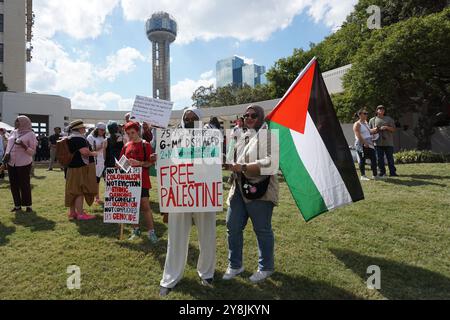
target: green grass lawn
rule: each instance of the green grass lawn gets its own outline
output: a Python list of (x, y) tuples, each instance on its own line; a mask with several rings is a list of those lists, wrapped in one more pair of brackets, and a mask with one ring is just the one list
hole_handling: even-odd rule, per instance
[[(227, 265), (227, 252), (225, 212), (217, 216), (217, 268), (215, 289), (201, 287), (195, 270), (198, 254), (197, 234), (195, 228), (191, 234), (190, 251), (185, 276), (168, 299), (432, 299), (450, 299), (450, 164), (399, 165), (398, 172), (403, 177), (382, 181), (371, 181), (363, 184), (366, 200), (321, 216), (308, 224), (303, 221), (285, 184), (281, 186), (281, 204), (275, 211), (273, 222), (276, 239), (276, 273), (264, 284), (252, 285), (247, 279), (257, 267), (257, 246), (250, 222), (245, 234), (244, 262), (247, 269), (245, 276), (229, 282), (220, 280)], [(166, 254), (167, 228), (159, 214), (155, 214), (157, 234), (161, 237), (160, 245), (152, 246), (145, 238), (131, 243), (117, 240), (119, 226), (102, 224), (102, 210), (95, 206), (93, 210), (100, 218), (89, 222), (69, 222), (63, 205), (64, 191), (64, 176), (60, 171), (46, 172), (44, 168), (38, 168), (32, 181), (35, 213), (8, 213), (13, 205), (7, 182), (0, 182), (0, 299), (159, 299), (159, 285)], [(78, 265), (81, 269), (81, 290), (68, 290), (66, 286), (68, 265)], [(378, 265), (381, 269), (381, 290), (368, 290), (366, 269), (371, 265)], [(155, 189), (151, 196), (153, 209), (157, 210)]]

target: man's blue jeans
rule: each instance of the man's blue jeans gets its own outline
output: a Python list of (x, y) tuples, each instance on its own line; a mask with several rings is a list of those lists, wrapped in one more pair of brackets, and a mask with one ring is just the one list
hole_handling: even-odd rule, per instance
[(391, 175), (395, 175), (396, 173), (396, 168), (394, 164), (394, 156), (393, 158), (394, 151), (394, 147), (390, 146), (377, 146), (376, 148), (377, 154), (378, 168), (379, 166), (380, 175), (386, 175), (385, 160), (385, 154), (388, 163), (390, 174)]
[(261, 271), (274, 271), (274, 236), (272, 228), (272, 217), (274, 205), (272, 202), (258, 200), (254, 200), (246, 204), (238, 187), (231, 201), (227, 216), (227, 225), (229, 252), (229, 266), (233, 269), (240, 269), (243, 264), (243, 232), (247, 224), (249, 218), (251, 219), (257, 238), (259, 254), (259, 262), (258, 269)]

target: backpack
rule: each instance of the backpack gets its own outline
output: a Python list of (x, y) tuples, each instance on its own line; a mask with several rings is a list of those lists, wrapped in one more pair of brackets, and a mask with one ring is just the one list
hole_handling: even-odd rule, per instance
[(70, 164), (74, 156), (74, 154), (70, 152), (69, 144), (68, 143), (69, 139), (68, 138), (64, 138), (58, 141), (57, 140), (56, 149), (56, 157), (61, 166), (66, 167)]

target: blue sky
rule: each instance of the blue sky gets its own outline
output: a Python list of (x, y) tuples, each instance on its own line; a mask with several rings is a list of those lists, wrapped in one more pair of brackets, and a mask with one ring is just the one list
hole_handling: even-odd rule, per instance
[(338, 27), (352, 9), (355, 1), (315, 0), (289, 0), (273, 1), (269, 0), (249, 1), (242, 6), (239, 1), (218, 1), (212, 4), (203, 0), (192, 1), (188, 3), (181, 1), (111, 0), (81, 0), (77, 1), (35, 0), (36, 24), (34, 31), (34, 58), (27, 70), (28, 76), (27, 86), (29, 91), (62, 95), (72, 99), (73, 108), (92, 109), (125, 110), (130, 109), (136, 95), (151, 96), (151, 47), (144, 30), (145, 19), (154, 11), (161, 10), (169, 11), (179, 23), (179, 37), (171, 47), (171, 75), (172, 97), (176, 110), (191, 104), (190, 97), (197, 86), (215, 84), (215, 65), (218, 60), (235, 54), (270, 68), (278, 59), (292, 54), (294, 48), (308, 48), (311, 42), (317, 43)]

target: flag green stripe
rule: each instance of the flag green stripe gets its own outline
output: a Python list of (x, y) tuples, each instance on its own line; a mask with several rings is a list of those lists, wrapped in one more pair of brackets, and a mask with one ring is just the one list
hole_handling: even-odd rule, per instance
[(328, 211), (328, 209), (320, 193), (304, 165), (297, 151), (291, 135), (290, 129), (273, 122), (269, 122), (270, 129), (279, 129), (280, 153), (280, 167), (291, 192), (296, 203), (306, 221), (309, 221), (321, 214)]

